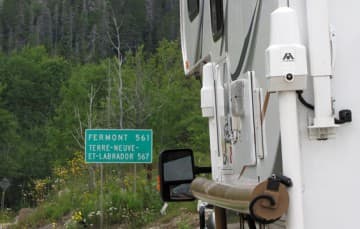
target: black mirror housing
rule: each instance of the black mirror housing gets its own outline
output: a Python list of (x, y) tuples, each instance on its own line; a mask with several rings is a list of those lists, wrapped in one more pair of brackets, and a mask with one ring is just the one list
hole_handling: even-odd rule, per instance
[(191, 183), (195, 177), (195, 171), (193, 151), (190, 149), (172, 149), (163, 151), (159, 156), (159, 167), (160, 189), (160, 193), (163, 201), (167, 202), (184, 201), (191, 201), (196, 200), (192, 194), (190, 189)]

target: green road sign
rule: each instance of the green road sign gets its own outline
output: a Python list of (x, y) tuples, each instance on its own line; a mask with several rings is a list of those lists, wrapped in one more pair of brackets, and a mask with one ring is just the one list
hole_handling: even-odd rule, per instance
[(152, 130), (128, 129), (87, 129), (85, 132), (85, 162), (88, 163), (152, 163)]

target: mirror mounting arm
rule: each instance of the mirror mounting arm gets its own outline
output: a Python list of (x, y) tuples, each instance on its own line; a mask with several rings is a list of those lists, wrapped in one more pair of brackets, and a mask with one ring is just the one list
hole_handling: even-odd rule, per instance
[(195, 166), (194, 171), (194, 173), (195, 175), (204, 173), (207, 174), (211, 173), (212, 172), (212, 168), (210, 167), (201, 167)]

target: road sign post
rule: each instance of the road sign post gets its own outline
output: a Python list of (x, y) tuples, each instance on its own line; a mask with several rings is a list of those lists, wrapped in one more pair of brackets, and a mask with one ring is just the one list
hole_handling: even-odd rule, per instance
[(153, 137), (152, 130), (126, 129), (87, 129), (85, 132), (85, 162), (88, 163), (152, 163), (152, 153)]
[[(130, 129), (87, 129), (85, 132), (85, 163), (101, 163), (101, 181), (100, 208), (103, 209), (103, 163), (152, 163), (152, 157), (153, 137), (152, 130)], [(102, 219), (103, 210), (101, 210), (101, 229), (103, 217)]]
[(1, 211), (4, 211), (5, 203), (4, 205), (5, 200), (5, 196), (6, 190), (10, 187), (10, 183), (8, 179), (7, 178), (3, 178), (0, 182), (0, 186), (2, 190), (1, 205)]

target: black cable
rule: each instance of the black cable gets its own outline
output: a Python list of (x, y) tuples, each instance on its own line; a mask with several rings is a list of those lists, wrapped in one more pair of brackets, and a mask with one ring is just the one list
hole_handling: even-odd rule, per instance
[(203, 173), (207, 174), (212, 172), (212, 167), (199, 167), (195, 166), (194, 171), (195, 174), (199, 174)]
[(346, 123), (346, 121), (337, 119), (336, 117), (334, 120), (335, 124), (342, 124)]
[(240, 213), (239, 214), (239, 219), (240, 229), (245, 229), (245, 226), (246, 216)]
[(299, 101), (306, 107), (312, 110), (314, 110), (314, 105), (313, 105), (309, 103), (304, 99), (302, 95), (303, 91), (301, 90), (300, 90), (296, 91), (296, 92), (298, 96)]
[[(341, 110), (339, 113), (339, 119), (335, 118), (334, 119), (334, 123), (337, 124), (343, 124), (349, 122), (351, 122), (352, 118), (351, 117), (351, 110), (347, 110), (349, 109), (345, 110)], [(296, 91), (296, 92), (298, 96), (298, 100), (306, 107), (312, 110), (314, 110), (314, 105), (313, 105), (309, 103), (304, 99), (302, 95), (303, 91), (301, 90)]]
[(256, 229), (256, 225), (254, 219), (249, 215), (248, 214), (245, 218), (247, 222), (249, 229)]

